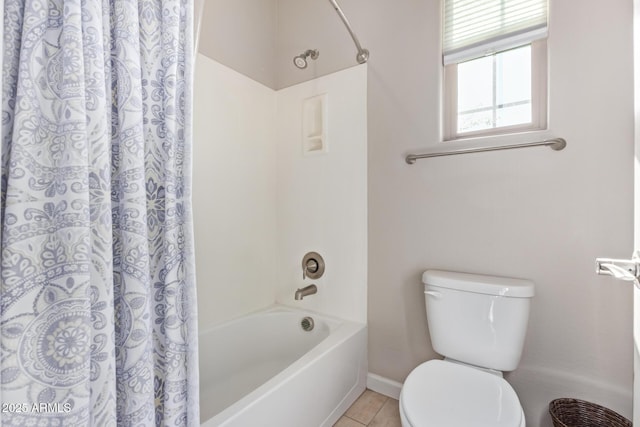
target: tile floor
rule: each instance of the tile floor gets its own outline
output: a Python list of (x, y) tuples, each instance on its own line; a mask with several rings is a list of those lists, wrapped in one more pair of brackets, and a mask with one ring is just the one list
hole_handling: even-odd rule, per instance
[(366, 389), (363, 393), (353, 404), (338, 421), (333, 427), (401, 427), (398, 400), (393, 399), (368, 389)]

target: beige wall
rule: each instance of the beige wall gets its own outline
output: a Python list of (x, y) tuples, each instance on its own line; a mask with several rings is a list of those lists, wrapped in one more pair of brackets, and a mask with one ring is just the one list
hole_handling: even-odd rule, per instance
[[(549, 49), (549, 131), (531, 138), (554, 135), (566, 138), (570, 146), (560, 154), (543, 148), (425, 160), (409, 167), (401, 161), (406, 152), (429, 146), (439, 140), (439, 51), (437, 27), (438, 6), (426, 7), (424, 2), (406, 2), (403, 8), (380, 1), (368, 2), (369, 26), (361, 35), (371, 49), (369, 96), (369, 371), (401, 382), (415, 365), (435, 355), (428, 344), (420, 275), (426, 267), (528, 278), (537, 283), (537, 294), (533, 302), (528, 337), (521, 366), (534, 374), (511, 380), (522, 398), (530, 425), (546, 425), (544, 404), (559, 394), (589, 397), (629, 414), (632, 373), (631, 287), (593, 274), (593, 259), (604, 254), (628, 257), (632, 249), (632, 160), (633, 150), (631, 40), (631, 2), (609, 1), (551, 1)], [(394, 31), (383, 33), (371, 9), (376, 9)], [(545, 384), (526, 381), (545, 370)], [(426, 15), (434, 21), (426, 25), (418, 21)]]
[[(441, 105), (440, 8), (438, 0), (341, 0), (341, 4), (363, 45), (371, 51), (368, 72), (368, 156), (369, 268), (368, 273), (369, 371), (399, 382), (420, 362), (437, 356), (429, 344), (420, 275), (424, 269), (435, 268), (527, 278), (536, 282), (537, 287), (521, 369), (509, 377), (522, 399), (530, 425), (548, 425), (544, 404), (558, 395), (584, 396), (630, 415), (632, 371), (632, 293), (629, 285), (593, 274), (595, 256), (628, 257), (632, 251), (633, 107), (632, 53), (632, 1), (551, 0), (549, 56), (549, 131), (530, 135), (532, 140), (553, 135), (567, 139), (569, 146), (561, 153), (542, 148), (423, 160), (410, 167), (402, 161), (405, 154), (435, 145), (441, 138)], [(314, 0), (278, 1), (276, 86), (283, 87), (354, 64), (355, 47), (327, 1)], [(307, 48), (320, 48), (320, 59), (303, 73), (291, 66), (291, 57)]]
[[(276, 37), (277, 45), (277, 60), (275, 64), (277, 86), (280, 88), (308, 80), (342, 69), (357, 65), (355, 58), (357, 50), (345, 27), (328, 0), (278, 0), (278, 21)], [(358, 36), (359, 31), (365, 24), (362, 9), (368, 5), (366, 1), (359, 0), (355, 1), (349, 0), (338, 2)], [(293, 65), (292, 58), (309, 49), (317, 49), (320, 55), (317, 60), (309, 62), (309, 67), (301, 71)], [(364, 47), (367, 48), (366, 43), (362, 41)]]
[[(205, 55), (273, 89), (280, 89), (357, 65), (355, 58), (357, 50), (344, 26), (329, 2), (325, 0), (198, 0), (195, 5), (196, 19), (201, 14), (198, 51)], [(358, 27), (364, 27), (366, 15), (361, 14), (361, 9), (368, 3), (361, 0), (343, 2), (341, 6), (358, 35)], [(320, 55), (318, 60), (309, 60), (308, 68), (301, 70), (293, 66), (293, 58), (309, 49), (319, 49)]]
[(196, 13), (202, 13), (198, 43), (199, 52), (273, 89), (276, 88), (275, 60), (276, 56), (276, 49), (275, 38), (277, 27), (277, 0), (201, 0), (195, 3)]

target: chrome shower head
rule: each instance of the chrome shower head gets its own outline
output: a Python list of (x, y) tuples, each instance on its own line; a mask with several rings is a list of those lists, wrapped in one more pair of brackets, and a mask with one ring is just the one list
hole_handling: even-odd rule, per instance
[(306, 58), (307, 57), (303, 55), (299, 55), (299, 56), (294, 57), (294, 64), (297, 68), (301, 69), (305, 69), (308, 65)]
[(295, 66), (300, 69), (305, 69), (308, 65), (307, 57), (308, 58), (309, 57), (314, 60), (318, 58), (319, 54), (318, 50), (313, 49), (315, 50), (308, 50), (303, 53), (299, 55), (294, 57), (293, 60)]

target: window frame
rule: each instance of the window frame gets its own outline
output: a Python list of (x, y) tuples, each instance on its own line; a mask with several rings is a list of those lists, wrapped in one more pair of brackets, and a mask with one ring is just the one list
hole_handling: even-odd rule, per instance
[[(444, 119), (443, 128), (445, 141), (487, 136), (508, 134), (539, 130), (545, 130), (547, 126), (547, 77), (548, 73), (547, 62), (547, 48), (546, 37), (513, 47), (514, 48), (531, 45), (531, 122), (517, 125), (505, 126), (466, 132), (458, 132), (457, 128), (458, 120), (458, 104), (457, 69), (458, 63), (467, 62), (469, 59), (444, 65), (443, 81)], [(490, 53), (494, 55), (508, 50), (512, 48)]]

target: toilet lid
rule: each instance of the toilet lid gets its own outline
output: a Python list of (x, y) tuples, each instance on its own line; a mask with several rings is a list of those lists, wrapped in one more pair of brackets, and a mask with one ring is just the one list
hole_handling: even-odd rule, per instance
[(441, 360), (431, 360), (420, 365), (412, 371), (405, 381), (401, 394), (401, 409), (412, 426), (487, 427), (516, 427), (521, 425), (522, 412), (519, 400), (513, 388), (501, 377), (478, 369)]

